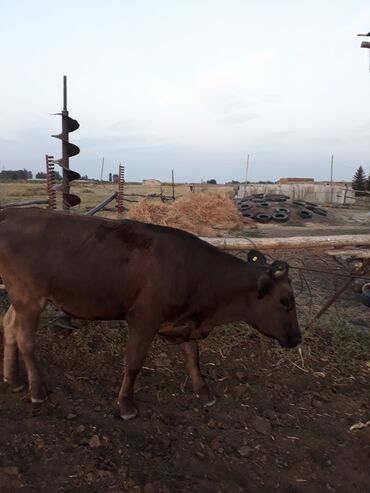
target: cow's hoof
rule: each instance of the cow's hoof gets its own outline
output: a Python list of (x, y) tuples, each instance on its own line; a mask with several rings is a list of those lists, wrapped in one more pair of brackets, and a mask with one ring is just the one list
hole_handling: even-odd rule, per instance
[(120, 417), (125, 421), (127, 421), (136, 418), (138, 414), (138, 412), (136, 408), (134, 408), (133, 412), (132, 412), (129, 414), (120, 414)]
[(202, 407), (204, 408), (213, 406), (216, 402), (216, 399), (214, 395), (207, 390), (207, 392), (201, 393), (202, 394), (198, 395), (199, 401)]
[(216, 399), (213, 395), (209, 395), (207, 400), (204, 401), (206, 402), (202, 402), (202, 406), (205, 408), (210, 407), (216, 404)]
[(43, 405), (43, 401), (35, 401), (37, 402), (32, 401), (32, 416), (38, 416), (42, 413), (41, 412)]
[(3, 382), (1, 382), (0, 387), (0, 393), (9, 392), (16, 393), (20, 392), (25, 389), (25, 385), (18, 383), (13, 383), (15, 384), (10, 383), (7, 379), (4, 378)]
[(134, 402), (132, 398), (127, 398), (120, 401), (122, 402), (117, 402), (117, 403), (119, 407), (119, 413), (121, 418), (125, 421), (136, 418), (138, 414), (138, 411)]
[(25, 389), (25, 385), (21, 384), (20, 385), (12, 387), (10, 387), (11, 392), (14, 393), (18, 393)]

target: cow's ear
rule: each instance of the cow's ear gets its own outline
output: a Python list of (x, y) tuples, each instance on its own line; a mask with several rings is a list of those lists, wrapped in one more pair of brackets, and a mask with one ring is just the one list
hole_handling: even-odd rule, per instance
[(270, 267), (270, 271), (272, 275), (275, 279), (280, 279), (288, 276), (289, 266), (286, 262), (280, 261), (274, 261)]
[(260, 252), (256, 250), (250, 250), (247, 258), (248, 263), (255, 263), (259, 265), (266, 265), (267, 261), (266, 258), (263, 253)]
[(258, 280), (257, 289), (257, 295), (258, 299), (261, 299), (267, 295), (271, 290), (273, 288), (274, 282), (270, 275), (269, 275), (265, 273), (261, 274)]

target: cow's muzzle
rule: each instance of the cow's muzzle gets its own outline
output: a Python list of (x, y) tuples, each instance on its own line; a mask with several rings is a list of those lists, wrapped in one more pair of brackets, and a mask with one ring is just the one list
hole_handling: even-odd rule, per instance
[(300, 333), (296, 333), (298, 334), (293, 334), (289, 335), (284, 339), (286, 340), (280, 341), (280, 342), (283, 347), (289, 348), (293, 348), (299, 345), (302, 341), (302, 337)]

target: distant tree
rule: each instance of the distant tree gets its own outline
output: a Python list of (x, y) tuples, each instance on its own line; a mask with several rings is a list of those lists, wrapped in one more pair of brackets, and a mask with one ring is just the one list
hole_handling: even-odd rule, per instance
[(86, 175), (84, 175), (79, 178), (82, 180), (89, 180), (88, 176)]
[(369, 191), (370, 191), (370, 171), (366, 182), (366, 190)]
[(0, 173), (0, 179), (5, 180), (25, 180), (32, 179), (32, 172), (25, 169), (21, 170), (2, 170)]
[(62, 179), (62, 177), (59, 171), (54, 171), (54, 177), (56, 181), (61, 181)]
[(113, 182), (116, 183), (118, 182), (118, 174), (113, 174)]
[(217, 183), (218, 182), (214, 179), (209, 179), (211, 180), (207, 180), (207, 184), (212, 184), (216, 185)]
[(352, 185), (353, 189), (359, 191), (363, 191), (366, 189), (367, 185), (367, 181), (365, 173), (362, 166), (359, 166), (354, 175), (352, 181)]
[(37, 172), (35, 176), (36, 179), (45, 179), (47, 178), (47, 174), (44, 172)]
[(110, 171), (109, 176), (109, 182), (112, 182), (112, 174)]

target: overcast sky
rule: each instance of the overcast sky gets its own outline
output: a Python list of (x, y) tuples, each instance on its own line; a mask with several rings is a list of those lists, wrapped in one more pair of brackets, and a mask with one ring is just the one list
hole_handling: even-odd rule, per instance
[(370, 93), (369, 50), (361, 49), (357, 32), (370, 32), (370, 2), (363, 0), (200, 0), (0, 0), (0, 64), (0, 169), (28, 168), (34, 171), (44, 170), (44, 154), (60, 155), (60, 142), (49, 135), (59, 131), (61, 118), (50, 114), (62, 110), (62, 76), (68, 75), (70, 115), (80, 121), (81, 128), (70, 135), (70, 140), (81, 147), (81, 153), (70, 161), (71, 168), (93, 177), (99, 177), (101, 159), (105, 156), (106, 172), (116, 172), (120, 160), (125, 164), (127, 181), (150, 177), (169, 181), (173, 168), (177, 182), (216, 178), (219, 182), (244, 179), (246, 158), (250, 154), (250, 180), (273, 180), (285, 176), (304, 176), (327, 180), (330, 176), (330, 156), (334, 153), (335, 179), (351, 179), (354, 169), (361, 164), (370, 172)]

